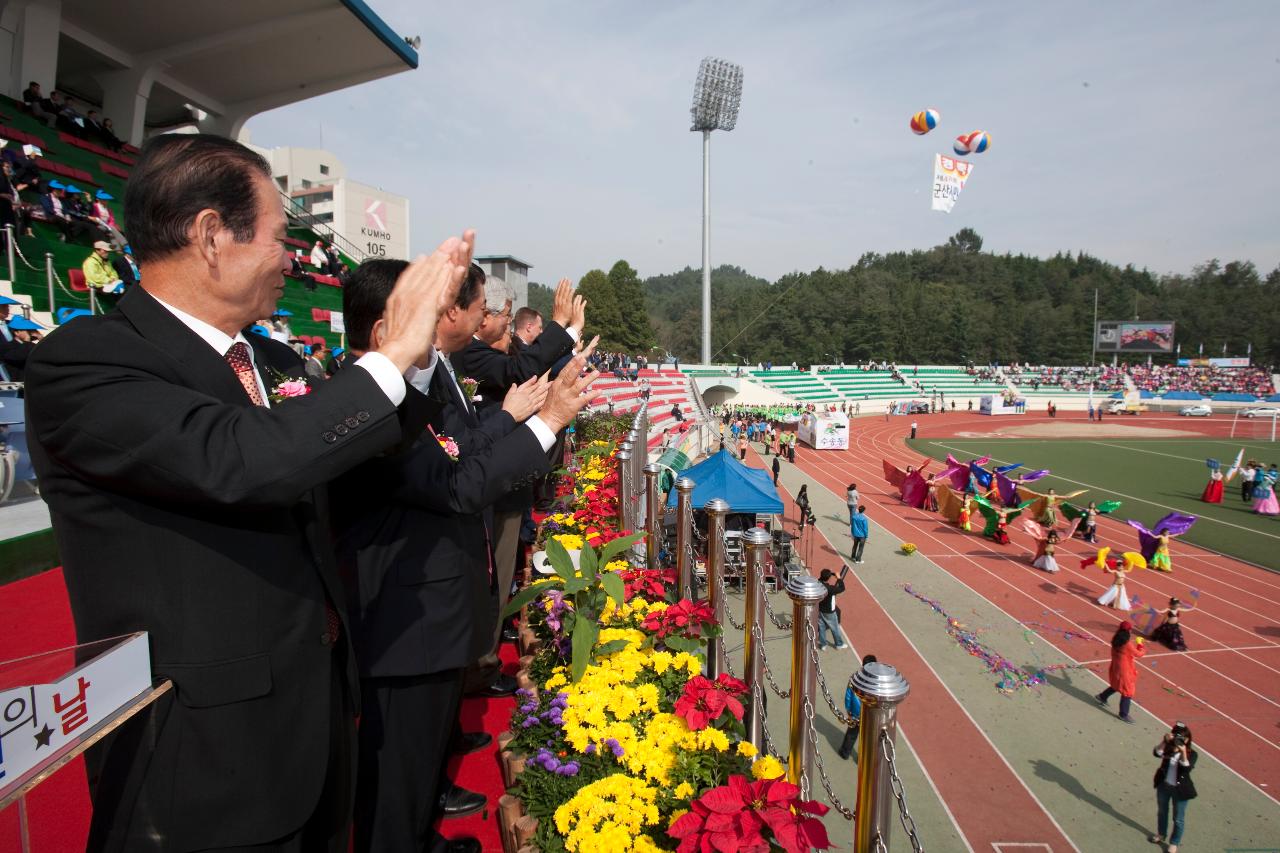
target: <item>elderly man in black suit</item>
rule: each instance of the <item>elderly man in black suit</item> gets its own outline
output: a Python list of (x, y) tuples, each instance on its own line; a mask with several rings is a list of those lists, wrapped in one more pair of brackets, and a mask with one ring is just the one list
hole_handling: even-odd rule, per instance
[(148, 630), (154, 676), (172, 680), (174, 689), (95, 746), (87, 761), (94, 809), (88, 849), (132, 851), (345, 851), (348, 843), (358, 682), (328, 527), (326, 482), (421, 432), (404, 403), (410, 387), (429, 383), (437, 360), (431, 344), (440, 310), (452, 302), (469, 262), (473, 234), (452, 239), (405, 270), (388, 301), (380, 344), (349, 369), (303, 396), (282, 400), (271, 391), (282, 379), (302, 376), (302, 363), (287, 346), (240, 331), (273, 311), (284, 287), (286, 223), (268, 165), (260, 156), (231, 140), (207, 135), (162, 135), (147, 142), (134, 169), (124, 202), (132, 246), (147, 274), (111, 314), (74, 320), (36, 348), (27, 363), (27, 399), (32, 455), (58, 540), (79, 643)]
[[(463, 668), (487, 649), (491, 636), (492, 556), (487, 519), (493, 501), (548, 470), (546, 450), (588, 399), (583, 393), (596, 374), (579, 377), (585, 358), (551, 387), (535, 378), (506, 394), (502, 412), (491, 417), (497, 428), (485, 431), (447, 369), (436, 371), (428, 397), (440, 404), (432, 428), (404, 453), (389, 455), (344, 475), (333, 486), (335, 517), (340, 522), (339, 562), (352, 606), (352, 628), (363, 692), (356, 813), (356, 850), (416, 853), (425, 850), (479, 850), (474, 838), (447, 842), (428, 833), (460, 702)], [(404, 261), (372, 260), (358, 267), (343, 295), (348, 344), (357, 352), (379, 344), (382, 308)], [(463, 345), (475, 329), (476, 312), (468, 307), (484, 304), (482, 277), (472, 275), (439, 325), (437, 341), (441, 353)], [(452, 457), (440, 442), (454, 441), (458, 449)]]
[[(480, 400), (476, 404), (481, 411), (500, 405), (508, 388), (545, 373), (569, 354), (580, 340), (585, 322), (585, 298), (574, 295), (573, 284), (565, 278), (559, 282), (554, 298), (552, 319), (530, 343), (520, 337), (521, 328), (517, 328), (514, 354), (501, 352), (476, 336), (452, 359), (459, 375), (477, 380)], [(528, 484), (504, 497), (494, 507), (494, 546), (497, 574), (498, 610), (504, 606), (510, 595), (519, 548), (519, 537), (522, 520), (534, 503), (533, 484)], [(491, 648), (468, 679), (469, 687), (488, 684), (498, 669), (497, 647), (501, 639), (501, 625), (495, 622)], [(509, 297), (485, 305), (485, 316), (510, 315), (510, 301)], [(550, 449), (553, 456), (558, 447), (563, 454), (563, 442), (558, 442)], [(513, 685), (498, 685), (498, 690), (515, 689)]]

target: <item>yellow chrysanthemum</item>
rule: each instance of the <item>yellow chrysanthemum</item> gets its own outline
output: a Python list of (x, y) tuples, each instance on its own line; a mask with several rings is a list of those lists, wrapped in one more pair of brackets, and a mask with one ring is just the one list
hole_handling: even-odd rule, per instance
[(747, 741), (738, 742), (737, 749), (738, 754), (747, 758), (754, 758), (758, 753), (758, 751), (754, 745)]
[(785, 774), (785, 769), (778, 760), (771, 756), (765, 755), (754, 762), (751, 769), (753, 778), (759, 780), (779, 778)]
[[(638, 779), (619, 773), (586, 785), (555, 811), (554, 821), (557, 831), (564, 836), (566, 849), (573, 853), (589, 853), (611, 851), (622, 853), (635, 850), (634, 841), (640, 837), (643, 829), (658, 824), (659, 816), (655, 803), (658, 791)], [(652, 846), (640, 849), (651, 850)]]

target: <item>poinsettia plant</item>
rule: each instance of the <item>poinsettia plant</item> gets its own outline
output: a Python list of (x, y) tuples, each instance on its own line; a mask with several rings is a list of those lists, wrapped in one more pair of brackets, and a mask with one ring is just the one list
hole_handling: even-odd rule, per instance
[(824, 850), (831, 847), (825, 827), (819, 817), (827, 812), (827, 807), (817, 802), (800, 800), (800, 788), (782, 778), (750, 781), (743, 776), (736, 775), (729, 777), (728, 784), (709, 790), (692, 802), (690, 811), (678, 818), (666, 832), (680, 841), (677, 853), (704, 853), (708, 851), (739, 851), (743, 853), (770, 853), (775, 845), (790, 853), (799, 853), (813, 849)]
[(727, 728), (742, 721), (745, 710), (740, 697), (744, 696), (748, 691), (747, 683), (721, 672), (714, 681), (703, 676), (693, 676), (686, 684), (682, 694), (676, 701), (674, 708), (676, 714), (684, 718), (690, 730), (698, 731), (714, 725), (718, 728)]
[(710, 604), (705, 601), (692, 601), (688, 599), (682, 599), (664, 610), (652, 612), (646, 616), (643, 628), (653, 634), (655, 641), (674, 651), (683, 651), (692, 653), (701, 649), (707, 639), (721, 636), (722, 628), (715, 620)]
[(512, 597), (503, 612), (504, 620), (539, 596), (558, 590), (568, 599), (572, 599), (572, 608), (562, 613), (563, 627), (571, 638), (571, 671), (574, 682), (579, 681), (594, 656), (609, 654), (626, 644), (622, 640), (596, 646), (600, 631), (600, 621), (608, 597), (619, 603), (626, 600), (623, 580), (617, 572), (602, 568), (641, 539), (643, 533), (614, 539), (601, 547), (599, 551), (587, 544), (582, 546), (576, 570), (570, 555), (557, 538), (546, 541), (547, 558), (555, 573), (555, 577), (533, 583)]

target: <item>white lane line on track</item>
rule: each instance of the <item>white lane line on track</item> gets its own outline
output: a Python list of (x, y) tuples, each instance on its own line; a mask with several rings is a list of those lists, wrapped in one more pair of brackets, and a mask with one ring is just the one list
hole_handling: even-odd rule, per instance
[[(1118, 495), (1127, 499), (1168, 510), (1191, 514), (1196, 514), (1189, 509), (1181, 507), (1175, 507), (1151, 501), (1123, 493), (1104, 487), (1068, 478), (1054, 473), (1054, 477), (1060, 480), (1089, 488), (1095, 490)], [(1211, 517), (1198, 515), (1199, 520), (1212, 522), (1235, 528), (1250, 533), (1280, 540), (1280, 535), (1268, 533)], [(932, 441), (936, 446), (956, 452), (968, 452), (963, 449)], [(994, 461), (1009, 464), (1010, 460), (1000, 459), (993, 456)]]
[[(1280, 749), (1280, 745), (1278, 745), (1269, 740), (1264, 736), (1245, 725), (1235, 718), (1194, 694), (1189, 692), (1186, 688), (1175, 684), (1161, 673), (1157, 672), (1153, 669), (1139, 662), (1139, 664), (1162, 682), (1173, 684), (1179, 688), (1187, 697), (1198, 702), (1207, 709), (1219, 714), (1222, 718), (1227, 720), (1260, 740), (1274, 749)], [(1000, 583), (1022, 596), (1029, 599), (1038, 606), (1043, 606), (1043, 603), (1027, 592), (1019, 587), (1011, 583), (1005, 578), (993, 571), (984, 567), (975, 560), (969, 558), (970, 562), (980, 571), (988, 575)], [(934, 534), (930, 533), (921, 525), (911, 519), (904, 516), (899, 516), (902, 520), (919, 531), (923, 535), (933, 540), (944, 547), (948, 547)], [(1079, 629), (1081, 633), (1091, 637), (1097, 641), (1105, 644), (1105, 641), (1087, 628), (1064, 614), (1060, 614), (1062, 618), (1072, 625)], [(957, 581), (990, 604), (995, 611), (1004, 613), (1011, 618), (1015, 618), (1002, 608), (996, 605), (968, 584), (953, 575), (950, 575)], [(1232, 772), (1240, 778), (1260, 791), (1270, 797), (1275, 798), (1274, 796), (1264, 791), (1255, 784), (1247, 779), (1224, 762), (1220, 762)], [(984, 544), (985, 550), (991, 554), (999, 554), (999, 552)], [(867, 444), (879, 444), (878, 439), (868, 437)], [(815, 460), (814, 465), (831, 465), (840, 468), (833, 463), (825, 463)], [(1069, 659), (1075, 660), (1066, 650), (1058, 649)], [(1259, 695), (1254, 691), (1246, 686), (1240, 685), (1244, 690)], [(1228, 679), (1205, 665), (1205, 669), (1209, 669), (1227, 680), (1231, 681), (1233, 679)], [(894, 458), (897, 454), (892, 453), (892, 449), (890, 446), (888, 455)], [(885, 448), (879, 447), (872, 448), (885, 453)], [(1109, 614), (1110, 611), (1100, 606), (1096, 606)], [(871, 466), (861, 463), (856, 463), (868, 468)], [(1091, 598), (1087, 603), (1096, 605)], [(836, 471), (837, 475), (842, 475), (844, 472)], [(847, 464), (842, 467), (854, 467)], [(861, 446), (861, 436), (859, 436), (859, 442)], [(1267, 701), (1265, 697), (1260, 697)], [(1252, 661), (1257, 664), (1260, 662)], [(1020, 546), (1018, 550), (1022, 550)]]
[[(1211, 758), (1216, 761), (1224, 768), (1243, 782), (1273, 801), (1279, 798), (1277, 795), (1269, 792), (1247, 778), (1225, 761), (1217, 757), (1214, 753), (1200, 745), (1199, 747), (1200, 751)], [(1260, 735), (1241, 723), (1235, 718), (1199, 698), (1193, 694), (1187, 693), (1184, 689), (1183, 694), (1197, 702), (1207, 709), (1219, 715), (1219, 716), (1258, 738), (1269, 745), (1275, 746)], [(971, 591), (975, 595), (985, 601), (995, 610), (1004, 614), (1009, 618), (1018, 621), (1014, 617), (1002, 608), (996, 605), (988, 598), (980, 593), (968, 584), (948, 572), (948, 573), (955, 581)], [(1063, 615), (1062, 616), (1070, 623), (1081, 629), (1081, 633), (1085, 634), (1091, 637), (1096, 641), (1103, 642), (1102, 639), (1095, 635), (1085, 627)], [(923, 527), (912, 521), (904, 518), (907, 523), (918, 530), (926, 536), (937, 540), (937, 537), (925, 531)], [(1166, 678), (1160, 673), (1152, 671), (1151, 674), (1161, 682), (1169, 683), (1176, 687), (1181, 688)], [(1034, 597), (1011, 585), (1012, 584), (1006, 584), (1038, 604), (1041, 604)], [(1139, 709), (1156, 719), (1161, 720), (1155, 714), (1139, 704)], [(970, 558), (979, 569), (995, 577), (999, 580), (1003, 580), (993, 573), (983, 568)], [(1067, 652), (1055, 646), (1063, 656), (1074, 662), (1074, 658)], [(851, 468), (855, 465), (838, 466), (833, 463), (816, 463), (831, 465), (836, 468), (843, 467)], [(1105, 680), (1092, 671), (1087, 670), (1105, 684)], [(899, 459), (899, 454), (890, 453), (889, 455)], [(1002, 760), (1008, 765), (1007, 760), (1001, 755)], [(885, 530), (882, 525), (877, 525), (881, 530)], [(858, 464), (869, 469), (870, 466)], [(1159, 722), (1166, 724), (1164, 720)], [(876, 600), (873, 595), (872, 600)]]
[[(1082, 853), (1052, 814), (1021, 777), (960, 700), (942, 678), (938, 672), (911, 639), (909, 635), (867, 587), (856, 573), (850, 572), (847, 577), (855, 578), (868, 600), (873, 601), (924, 665), (928, 668), (936, 681), (948, 694), (973, 727), (1006, 767), (1012, 776), (1037, 805), (1052, 824), (1077, 853)], [(834, 548), (830, 540), (819, 528), (819, 534)], [(916, 753), (920, 760), (923, 768), (923, 757)], [(956, 831), (960, 831), (958, 823)], [(961, 838), (965, 837), (961, 830)]]
[[(1280, 704), (1250, 687), (1242, 683), (1220, 671), (1212, 670), (1220, 677), (1240, 687), (1247, 692), (1251, 693), (1263, 700), (1280, 708)], [(1238, 652), (1236, 654), (1255, 665), (1280, 674), (1280, 669), (1270, 666), (1265, 663), (1242, 653)], [(1214, 639), (1203, 633), (1192, 628), (1189, 627), (1185, 629), (1192, 634), (1202, 637), (1209, 642), (1217, 644), (1219, 646), (1227, 646), (1227, 644)], [(1202, 614), (1208, 617), (1225, 623), (1234, 627), (1236, 627), (1234, 623), (1212, 613), (1205, 609)], [(978, 540), (984, 551), (991, 554), (1002, 554), (1003, 552), (992, 547), (983, 540)], [(1154, 592), (1160, 592), (1154, 588), (1138, 580), (1136, 584), (1146, 589), (1150, 589)], [(1031, 553), (1019, 545), (1015, 544), (1015, 546), (1019, 552)], [(1064, 590), (1064, 592), (1070, 593), (1071, 592), (1064, 587), (1054, 582), (1054, 586)], [(913, 522), (909, 522), (918, 529), (925, 533), (923, 526), (918, 525)], [(869, 441), (873, 443), (879, 443), (879, 438), (869, 438)], [(1192, 661), (1195, 663), (1202, 666), (1207, 669), (1211, 669), (1210, 667), (1197, 661)], [(1233, 605), (1247, 612), (1254, 613), (1254, 611), (1251, 611), (1238, 605)], [(1262, 614), (1254, 614), (1267, 619), (1270, 621), (1276, 621)], [(943, 545), (942, 541), (935, 536), (933, 536), (934, 540)], [(1008, 584), (1008, 582), (1001, 577), (1001, 582)], [(1019, 592), (1023, 593), (1025, 595), (1026, 593), (1019, 588), (1017, 588)], [(1090, 604), (1097, 604), (1091, 600), (1093, 599), (1090, 596)], [(1098, 609), (1104, 609), (1104, 613), (1107, 611), (1098, 604)], [(1223, 604), (1230, 604), (1230, 602), (1223, 600)], [(1074, 559), (1076, 555), (1068, 551)], [(1266, 737), (1262, 739), (1270, 744), (1272, 741), (1266, 741)], [(883, 451), (885, 448), (879, 448)], [(951, 550), (959, 550), (953, 548)], [(1045, 581), (1049, 581), (1047, 577)], [(1036, 600), (1033, 596), (1032, 600)], [(977, 565), (976, 561), (974, 564)], [(989, 570), (984, 570), (989, 572)], [(1241, 727), (1248, 728), (1243, 726)]]

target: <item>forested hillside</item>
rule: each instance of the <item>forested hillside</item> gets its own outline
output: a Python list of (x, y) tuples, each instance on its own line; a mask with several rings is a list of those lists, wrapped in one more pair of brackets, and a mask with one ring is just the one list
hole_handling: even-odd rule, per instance
[[(771, 283), (730, 265), (713, 269), (713, 350), (715, 360), (806, 364), (874, 358), (910, 363), (1012, 362), (1079, 364), (1090, 360), (1095, 289), (1099, 319), (1175, 320), (1182, 356), (1220, 356), (1225, 342), (1228, 356), (1244, 356), (1250, 343), (1255, 365), (1280, 363), (1280, 267), (1262, 277), (1251, 263), (1210, 261), (1185, 274), (1159, 276), (1128, 266), (1121, 268), (1083, 254), (1060, 254), (1048, 259), (981, 252), (981, 237), (966, 228), (942, 246), (923, 251), (865, 255), (850, 269), (793, 273)], [(607, 275), (597, 269), (582, 278), (605, 309), (587, 331), (601, 334), (603, 347), (637, 351), (656, 334), (656, 345), (691, 363), (699, 358), (701, 327), (701, 271), (693, 268), (644, 279), (636, 289), (630, 266), (620, 263)], [(652, 330), (635, 321), (619, 323), (619, 310), (639, 299), (642, 293)], [(549, 308), (549, 292), (530, 286), (530, 303)], [(612, 280), (622, 287), (622, 298), (606, 289)]]

